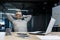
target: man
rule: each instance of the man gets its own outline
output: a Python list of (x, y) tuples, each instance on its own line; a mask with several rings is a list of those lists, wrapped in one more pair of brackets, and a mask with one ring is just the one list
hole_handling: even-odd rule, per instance
[[(11, 15), (11, 13), (10, 14), (9, 13), (6, 13), (7, 17), (13, 23), (14, 29), (15, 32), (27, 32), (27, 23), (31, 19), (31, 15), (22, 15), (22, 12), (16, 12), (16, 14), (15, 15)], [(15, 17), (13, 18), (13, 17)], [(14, 19), (15, 18), (15, 19)]]

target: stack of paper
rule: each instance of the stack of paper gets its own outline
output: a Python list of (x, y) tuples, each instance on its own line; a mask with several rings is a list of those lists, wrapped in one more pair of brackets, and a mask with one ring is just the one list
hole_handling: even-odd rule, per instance
[(5, 34), (5, 32), (0, 32), (0, 40), (4, 40)]
[(48, 35), (46, 36), (37, 36), (39, 39), (44, 40), (60, 40), (60, 36), (52, 35)]

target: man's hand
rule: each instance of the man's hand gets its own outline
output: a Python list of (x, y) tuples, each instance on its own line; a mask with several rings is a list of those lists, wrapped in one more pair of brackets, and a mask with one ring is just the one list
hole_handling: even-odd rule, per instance
[(31, 19), (32, 15), (23, 15), (24, 18), (27, 22)]
[(23, 18), (26, 18), (27, 16), (28, 15), (23, 15)]
[[(8, 20), (12, 22), (13, 20), (14, 22), (14, 19), (11, 14), (12, 13), (6, 13), (6, 18), (7, 16)], [(14, 14), (13, 13), (13, 15), (14, 15)]]

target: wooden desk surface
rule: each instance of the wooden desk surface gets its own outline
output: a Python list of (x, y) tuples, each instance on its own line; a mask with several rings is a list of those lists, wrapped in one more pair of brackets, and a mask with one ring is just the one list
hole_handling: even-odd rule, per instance
[[(17, 32), (12, 32), (12, 35), (8, 36), (5, 36), (5, 40), (41, 40), (35, 36), (38, 36), (36, 35), (27, 34), (30, 35), (29, 38), (25, 38), (17, 37)], [(60, 32), (52, 32), (49, 34), (56, 35), (60, 35)]]
[(41, 40), (35, 36), (37, 35), (31, 35), (27, 33), (29, 36), (29, 38), (22, 38), (17, 36), (17, 32), (12, 32), (12, 35), (6, 36), (5, 35), (5, 40)]

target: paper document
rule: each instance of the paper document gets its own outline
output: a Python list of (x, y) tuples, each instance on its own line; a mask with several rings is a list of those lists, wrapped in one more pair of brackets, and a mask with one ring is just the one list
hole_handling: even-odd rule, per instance
[(44, 40), (60, 40), (60, 36), (50, 35), (52, 36), (48, 35), (46, 36), (37, 36), (39, 39)]
[(4, 39), (5, 35), (5, 32), (0, 32), (0, 40), (5, 40), (5, 37)]

